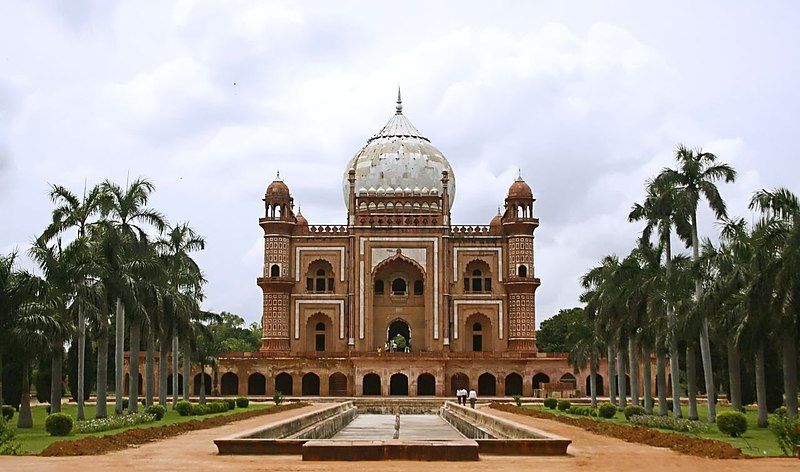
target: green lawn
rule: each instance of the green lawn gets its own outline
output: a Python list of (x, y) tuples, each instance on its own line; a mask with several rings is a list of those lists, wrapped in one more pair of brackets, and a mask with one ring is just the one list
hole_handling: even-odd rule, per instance
[[(23, 454), (37, 454), (55, 441), (62, 440), (78, 439), (88, 436), (101, 436), (111, 434), (115, 434), (130, 428), (122, 428), (96, 433), (79, 434), (73, 433), (65, 437), (53, 437), (46, 432), (44, 426), (47, 415), (45, 406), (37, 406), (32, 408), (34, 427), (30, 429), (19, 429), (15, 427), (16, 435), (21, 444)], [(134, 426), (136, 428), (148, 428), (177, 423), (185, 422), (194, 419), (201, 419), (229, 415), (241, 412), (269, 408), (273, 404), (255, 404), (251, 402), (248, 408), (237, 408), (224, 413), (219, 413), (200, 416), (189, 416), (183, 417), (169, 407), (165, 416), (161, 421)], [(77, 410), (77, 405), (62, 405), (62, 412), (75, 417)], [(87, 419), (95, 418), (95, 405), (85, 405), (85, 415)], [(17, 412), (10, 424), (15, 426), (17, 421)], [(113, 413), (113, 404), (109, 404), (109, 410)]]
[[(715, 424), (711, 425), (711, 431), (707, 433), (694, 434), (677, 432), (669, 430), (657, 429), (661, 431), (718, 440), (726, 442), (740, 449), (744, 454), (752, 456), (783, 456), (775, 436), (769, 429), (757, 428), (757, 410), (748, 408), (746, 414), (748, 425), (748, 430), (742, 437), (734, 438), (720, 432)], [(551, 410), (542, 406), (525, 405), (526, 407), (545, 412), (576, 418), (589, 418), (593, 420), (610, 422), (619, 424), (630, 425), (621, 412), (617, 412), (616, 417), (609, 419), (572, 415), (556, 410)], [(707, 406), (698, 403), (698, 414), (701, 419), (707, 418)], [(719, 405), (716, 412), (728, 411), (729, 407)], [(688, 406), (682, 406), (684, 418), (688, 416)]]

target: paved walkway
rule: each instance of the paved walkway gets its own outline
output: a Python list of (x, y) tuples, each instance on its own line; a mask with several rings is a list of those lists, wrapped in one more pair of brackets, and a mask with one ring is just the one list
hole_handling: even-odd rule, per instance
[[(454, 428), (437, 415), (429, 414), (418, 414), (416, 415), (400, 415), (400, 421), (399, 438), (413, 440), (442, 440), (465, 439), (462, 435)], [(359, 414), (353, 421), (331, 438), (338, 440), (377, 440), (392, 439), (395, 431), (395, 415), (369, 414)]]
[[(177, 437), (101, 456), (79, 457), (16, 457), (0, 456), (0, 471), (100, 472), (123, 470), (139, 472), (172, 470), (217, 471), (313, 471), (352, 472), (354, 468), (382, 470), (390, 465), (383, 463), (361, 463), (303, 462), (299, 456), (218, 456), (213, 439), (284, 419), (319, 407), (309, 407), (242, 421), (209, 430), (194, 431)], [(414, 462), (390, 464), (392, 469), (445, 472), (515, 472), (523, 470), (594, 470), (650, 472), (669, 471), (723, 471), (800, 470), (800, 460), (796, 459), (713, 460), (682, 455), (666, 449), (628, 443), (616, 439), (595, 435), (581, 429), (555, 422), (489, 410), (489, 412), (540, 428), (573, 439), (568, 457), (520, 457), (482, 456), (478, 463), (436, 463)]]

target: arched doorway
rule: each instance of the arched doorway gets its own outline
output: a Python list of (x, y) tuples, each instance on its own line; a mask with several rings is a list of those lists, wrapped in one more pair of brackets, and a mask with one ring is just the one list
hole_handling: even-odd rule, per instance
[(401, 373), (396, 373), (391, 376), (390, 381), (390, 395), (408, 395), (408, 377)]
[(206, 373), (199, 373), (195, 375), (193, 382), (193, 387), (195, 395), (199, 395), (201, 388), (201, 381), (203, 381), (204, 391), (207, 395), (211, 393), (212, 385), (212, 379), (210, 375)]
[(463, 332), (462, 336), (464, 337), (463, 346), (464, 351), (469, 352), (492, 352), (492, 324), (488, 317), (481, 313), (473, 313), (466, 318), (463, 325)]
[(548, 375), (540, 372), (534, 375), (532, 381), (533, 389), (542, 389), (544, 384), (550, 383), (550, 379)]
[(278, 374), (275, 378), (275, 391), (278, 392), (278, 391), (285, 395), (293, 395), (293, 380), (291, 375), (285, 372)]
[(266, 395), (266, 377), (259, 373), (253, 373), (248, 378), (248, 395)]
[(455, 395), (456, 390), (461, 389), (469, 389), (469, 379), (467, 375), (463, 373), (455, 373), (451, 378), (451, 394)]
[(328, 380), (329, 386), (329, 395), (334, 396), (347, 396), (347, 378), (344, 374), (340, 372), (335, 373), (330, 375)]
[(436, 394), (436, 381), (434, 376), (428, 373), (424, 373), (419, 375), (417, 379), (417, 396), (431, 396)]
[[(600, 396), (604, 396), (604, 383), (602, 375), (598, 374), (595, 374), (596, 384), (596, 395)], [(587, 375), (585, 382), (585, 392), (586, 396), (591, 395), (591, 375)]]
[(228, 372), (223, 374), (221, 378), (221, 395), (238, 395), (238, 376), (232, 372)]
[[(167, 395), (173, 395), (173, 376), (171, 372), (167, 379)], [(178, 394), (181, 395), (183, 394), (183, 376), (179, 372), (178, 377)]]
[(381, 380), (380, 376), (374, 373), (370, 373), (365, 375), (362, 380), (362, 395), (368, 396), (375, 395), (381, 395)]
[(313, 396), (318, 396), (320, 393), (320, 380), (319, 376), (314, 373), (309, 372), (305, 374), (302, 378), (302, 387), (301, 394), (304, 396), (310, 395)]
[(523, 383), (522, 378), (519, 374), (515, 373), (511, 373), (506, 376), (505, 381), (505, 395), (509, 396), (518, 395), (522, 395), (522, 385)]
[[(396, 344), (396, 350), (401, 351), (411, 348), (411, 338), (409, 325), (403, 319), (397, 319), (390, 324), (387, 330), (387, 341), (391, 347), (393, 341), (401, 341)], [(397, 337), (399, 336), (403, 337), (402, 341)]]
[(496, 380), (495, 376), (489, 373), (485, 373), (479, 376), (478, 383), (478, 395), (485, 396), (496, 396)]

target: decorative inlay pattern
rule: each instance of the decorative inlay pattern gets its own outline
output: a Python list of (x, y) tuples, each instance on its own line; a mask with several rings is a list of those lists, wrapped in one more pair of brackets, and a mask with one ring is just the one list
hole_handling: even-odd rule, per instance
[(289, 293), (274, 293), (268, 292), (264, 293), (263, 310), (264, 315), (263, 324), (263, 334), (265, 338), (289, 338)]
[(514, 293), (509, 295), (509, 338), (533, 338), (535, 335), (534, 295), (530, 293)]
[(284, 277), (288, 275), (289, 261), (289, 238), (281, 236), (265, 236), (264, 263), (264, 276), (267, 277), (270, 275), (270, 267), (274, 264), (278, 264), (281, 268), (281, 276)]

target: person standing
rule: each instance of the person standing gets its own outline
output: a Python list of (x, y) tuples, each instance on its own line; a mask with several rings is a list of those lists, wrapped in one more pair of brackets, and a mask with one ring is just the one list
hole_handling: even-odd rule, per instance
[(455, 393), (457, 400), (457, 402), (460, 406), (461, 404), (461, 400), (462, 390), (461, 388), (457, 388), (455, 392)]
[(475, 405), (477, 400), (477, 394), (475, 390), (474, 389), (470, 389), (469, 394), (469, 401), (471, 408), (475, 409)]

